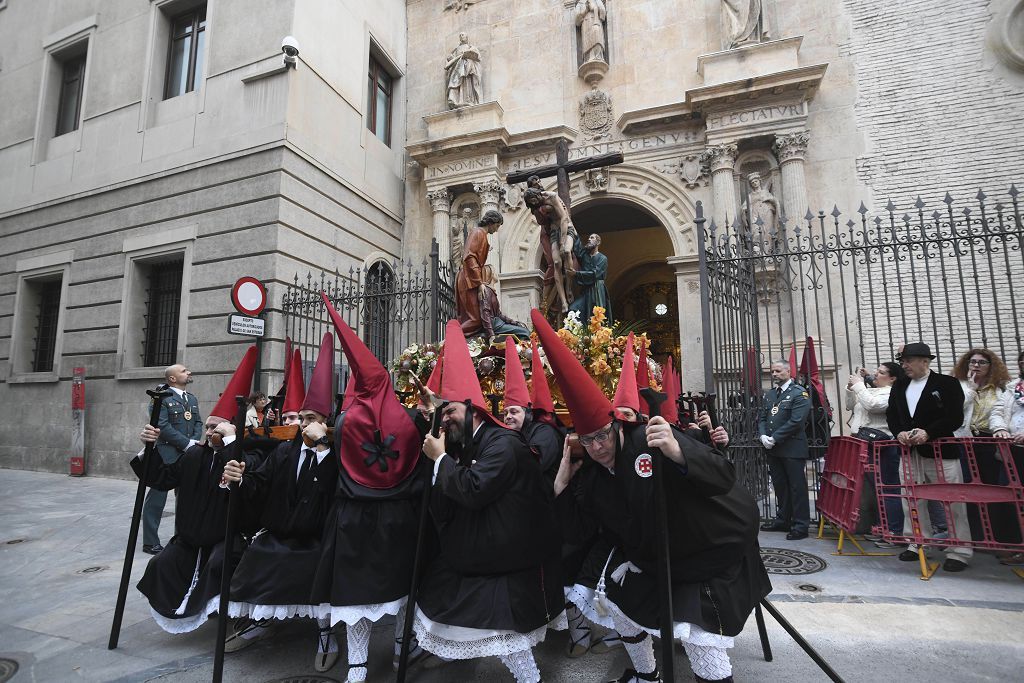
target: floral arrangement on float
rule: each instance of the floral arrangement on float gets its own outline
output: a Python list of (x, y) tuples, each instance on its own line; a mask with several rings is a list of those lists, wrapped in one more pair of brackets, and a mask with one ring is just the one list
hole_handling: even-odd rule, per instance
[[(638, 363), (641, 347), (649, 351), (651, 343), (646, 333), (640, 332), (637, 325), (607, 324), (606, 311), (601, 307), (594, 307), (592, 315), (585, 326), (578, 312), (571, 312), (564, 318), (562, 326), (557, 332), (560, 339), (581, 363), (588, 373), (607, 396), (613, 398), (616, 390), (629, 333), (633, 331), (636, 357)], [(536, 332), (529, 339), (521, 340), (512, 335), (489, 346), (481, 337), (466, 339), (485, 399), (489, 397), (499, 402), (504, 392), (504, 356), (506, 343), (515, 343), (527, 379), (532, 381), (534, 370), (532, 366), (532, 341), (536, 340)], [(443, 352), (443, 344), (411, 344), (388, 365), (395, 379), (395, 389), (409, 407), (416, 403), (416, 391), (409, 374), (414, 373), (421, 382), (425, 384)], [(564, 407), (564, 401), (541, 346), (540, 352), (544, 375), (550, 387), (557, 407)], [(647, 362), (652, 385), (660, 390), (662, 379), (662, 367), (649, 356)]]

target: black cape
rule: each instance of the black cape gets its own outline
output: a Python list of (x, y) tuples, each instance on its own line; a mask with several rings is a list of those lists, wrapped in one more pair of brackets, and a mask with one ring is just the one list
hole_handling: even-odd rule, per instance
[[(739, 633), (751, 611), (772, 588), (761, 560), (757, 540), (759, 512), (753, 499), (736, 479), (732, 464), (718, 452), (675, 429), (675, 435), (687, 461), (685, 468), (665, 459), (665, 468), (673, 591), (673, 621), (694, 623), (710, 633), (733, 636)], [(613, 473), (593, 462), (580, 470), (558, 500), (559, 509), (582, 524), (595, 517), (601, 525), (602, 542), (596, 545), (584, 564), (579, 581), (593, 588), (607, 561), (606, 588), (608, 597), (635, 622), (650, 629), (658, 629), (657, 553), (653, 477), (647, 476), (642, 456), (648, 453), (644, 425), (622, 424), (624, 443), (617, 451)], [(643, 571), (628, 574), (621, 585), (611, 580), (610, 573), (627, 559)], [(609, 563), (608, 556), (611, 546), (617, 550)]]
[[(411, 584), (423, 488), (429, 485), (430, 469), (427, 462), (422, 459), (415, 471), (397, 486), (387, 489), (372, 489), (355, 483), (343, 466), (339, 468), (333, 502), (324, 527), (321, 555), (312, 585), (313, 604), (328, 604), (339, 607), (382, 604), (396, 601), (408, 595)], [(433, 545), (428, 538), (423, 548), (426, 555), (431, 553)], [(421, 419), (416, 422), (422, 432), (427, 428)], [(334, 432), (340, 434), (342, 415)]]
[[(163, 551), (150, 560), (137, 587), (148, 599), (153, 610), (167, 620), (180, 620), (191, 624), (178, 629), (171, 626), (169, 630), (182, 631), (197, 627), (204, 621), (209, 604), (219, 594), (229, 490), (219, 486), (225, 460), (233, 450), (229, 447), (216, 452), (211, 447), (196, 444), (190, 448), (174, 463), (165, 463), (158, 457), (146, 482), (149, 487), (164, 491), (177, 489), (177, 505), (175, 519), (175, 534)], [(142, 461), (137, 456), (129, 463), (138, 476), (143, 477)], [(239, 536), (232, 551), (238, 554), (243, 546)], [(177, 613), (186, 595), (184, 609)], [(167, 629), (166, 623), (160, 625)]]
[(258, 467), (244, 476), (240, 489), (248, 505), (255, 509), (263, 533), (257, 534), (231, 577), (231, 601), (260, 605), (309, 605), (312, 584), (321, 554), (321, 535), (337, 481), (337, 458), (333, 451), (327, 451), (322, 460), (313, 463), (296, 478), (300, 462), (304, 459), (301, 438), (281, 444)]
[(475, 433), (467, 452), (459, 454), (456, 446), (449, 444), (449, 454), (441, 459), (431, 501), (431, 514), (438, 529), (440, 552), (425, 574), (418, 606), (433, 622), (479, 629), (505, 630), (526, 633), (544, 626), (563, 610), (564, 600), (561, 576), (559, 540), (552, 509), (550, 488), (543, 478), (538, 464), (520, 434), (485, 421)]

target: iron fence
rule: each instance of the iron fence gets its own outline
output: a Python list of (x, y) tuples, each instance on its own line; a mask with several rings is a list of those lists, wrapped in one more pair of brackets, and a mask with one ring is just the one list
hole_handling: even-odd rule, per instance
[[(788, 360), (794, 348), (798, 364), (812, 356), (820, 371), (821, 388), (828, 401), (815, 407), (808, 432), (812, 464), (808, 483), (815, 501), (820, 464), (830, 434), (847, 434), (846, 380), (859, 366), (872, 372), (879, 363), (893, 360), (903, 342), (924, 341), (934, 350), (934, 370), (949, 372), (961, 353), (980, 345), (1013, 362), (1023, 348), (1021, 324), (1024, 299), (1014, 284), (1024, 281), (1024, 231), (1016, 187), (1011, 185), (1005, 196), (994, 203), (980, 190), (969, 205), (957, 202), (950, 194), (930, 209), (921, 198), (902, 208), (891, 202), (875, 214), (863, 204), (852, 215), (844, 215), (837, 207), (792, 220), (780, 215), (774, 225), (765, 225), (762, 217), (721, 226), (706, 222), (699, 204), (697, 210), (706, 386), (716, 388), (720, 415), (732, 438), (730, 449), (742, 479), (757, 498), (766, 517), (774, 513), (765, 454), (759, 443), (757, 426), (769, 365), (776, 359)], [(795, 381), (807, 384), (810, 372), (807, 366)]]
[[(323, 335), (334, 330), (320, 295), (323, 291), (340, 315), (365, 342), (372, 352), (385, 366), (411, 343), (439, 342), (446, 320), (455, 317), (455, 300), (451, 266), (438, 260), (438, 243), (434, 240), (429, 256), (419, 264), (402, 261), (377, 261), (363, 268), (350, 268), (347, 274), (321, 271), (318, 276), (309, 271), (303, 281), (297, 274), (287, 287), (282, 302), (285, 333), (302, 355), (305, 378), (308, 384)], [(349, 375), (348, 363), (335, 343), (336, 392), (341, 394)]]

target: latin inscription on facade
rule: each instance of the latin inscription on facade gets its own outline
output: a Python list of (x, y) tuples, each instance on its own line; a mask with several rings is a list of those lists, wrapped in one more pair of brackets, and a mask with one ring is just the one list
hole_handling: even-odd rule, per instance
[(732, 127), (742, 126), (772, 121), (778, 121), (805, 116), (804, 105), (800, 104), (789, 105), (767, 106), (742, 111), (707, 115), (706, 126), (709, 131)]
[(428, 178), (440, 178), (458, 174), (471, 172), (493, 168), (493, 156), (484, 156), (447, 162), (437, 166), (432, 166), (428, 168), (426, 174)]
[[(697, 134), (692, 131), (682, 131), (613, 141), (599, 142), (569, 148), (569, 160), (575, 160), (606, 153), (615, 152), (628, 153), (655, 149), (680, 144), (694, 142), (698, 140)], [(508, 173), (520, 171), (555, 163), (555, 156), (553, 152), (547, 152), (510, 160), (503, 167), (503, 172)]]

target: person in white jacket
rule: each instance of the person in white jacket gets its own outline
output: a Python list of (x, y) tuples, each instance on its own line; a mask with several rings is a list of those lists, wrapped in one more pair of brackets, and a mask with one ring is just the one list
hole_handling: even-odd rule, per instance
[[(873, 386), (868, 387), (863, 374), (852, 374), (848, 381), (845, 400), (846, 408), (853, 411), (850, 426), (850, 435), (858, 436), (862, 429), (878, 430), (891, 439), (888, 429), (886, 414), (891, 387), (904, 373), (902, 367), (894, 362), (885, 362), (876, 369)], [(902, 535), (904, 518), (901, 499), (895, 495), (899, 494), (900, 476), (900, 453), (898, 448), (890, 446), (882, 449), (877, 465), (880, 469), (883, 484), (892, 485), (883, 487), (883, 496), (886, 526), (892, 535)], [(897, 545), (873, 536), (868, 536), (880, 547), (891, 548)], [(877, 493), (874, 504), (877, 509)], [(867, 434), (861, 433), (862, 438)]]

